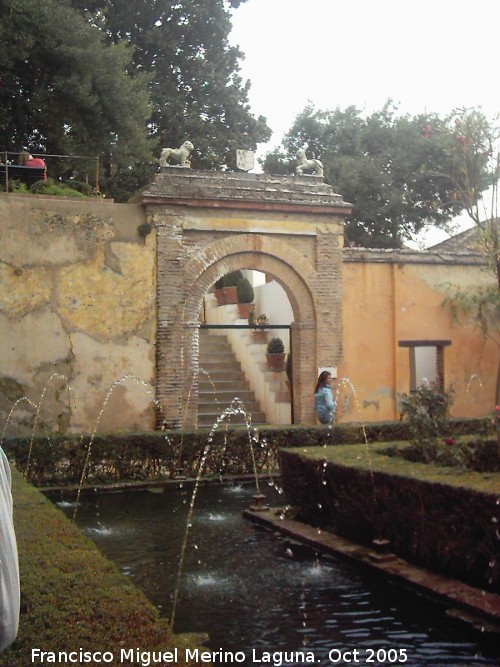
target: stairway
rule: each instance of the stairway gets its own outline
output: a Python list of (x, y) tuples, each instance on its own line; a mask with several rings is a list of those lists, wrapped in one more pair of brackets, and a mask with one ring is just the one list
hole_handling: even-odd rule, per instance
[[(259, 405), (232, 350), (231, 346), (226, 336), (211, 334), (205, 329), (201, 329), (199, 341), (199, 389), (198, 426), (212, 426), (224, 410), (229, 407), (235, 397), (239, 398), (242, 402), (247, 415), (251, 417), (251, 423), (254, 425), (266, 423), (266, 418)], [(242, 413), (228, 416), (227, 421), (232, 424), (245, 424), (245, 417)]]

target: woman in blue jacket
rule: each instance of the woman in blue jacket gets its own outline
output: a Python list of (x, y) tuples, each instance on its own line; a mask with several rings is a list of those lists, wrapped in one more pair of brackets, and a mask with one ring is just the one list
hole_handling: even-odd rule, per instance
[(334, 400), (330, 386), (330, 384), (332, 377), (329, 371), (324, 370), (319, 375), (314, 394), (316, 414), (319, 421), (323, 424), (332, 424), (335, 416), (336, 404)]

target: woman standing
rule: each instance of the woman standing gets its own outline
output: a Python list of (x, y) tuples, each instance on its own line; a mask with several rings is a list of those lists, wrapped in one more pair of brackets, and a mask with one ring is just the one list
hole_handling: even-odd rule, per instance
[(333, 398), (330, 383), (332, 381), (332, 377), (329, 371), (324, 370), (319, 375), (314, 394), (316, 414), (319, 421), (323, 424), (332, 424), (335, 416), (336, 404)]

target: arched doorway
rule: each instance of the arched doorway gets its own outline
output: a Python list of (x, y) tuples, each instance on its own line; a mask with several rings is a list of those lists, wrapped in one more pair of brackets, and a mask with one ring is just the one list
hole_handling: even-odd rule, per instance
[(294, 415), (296, 423), (313, 423), (315, 418), (311, 395), (319, 365), (334, 366), (340, 361), (342, 349), (342, 266), (343, 220), (351, 208), (317, 177), (271, 177), (264, 174), (213, 174), (209, 172), (176, 171), (166, 168), (142, 194), (148, 218), (157, 230), (157, 398), (163, 405), (165, 421), (168, 427), (192, 426), (196, 423), (199, 340), (199, 315), (203, 297), (220, 277), (236, 269), (254, 269), (272, 275), (284, 289), (293, 310), (292, 339)]

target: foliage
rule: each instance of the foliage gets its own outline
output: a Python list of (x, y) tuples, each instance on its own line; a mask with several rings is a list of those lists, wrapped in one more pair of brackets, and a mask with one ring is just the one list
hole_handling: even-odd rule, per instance
[[(283, 141), (283, 150), (277, 149), (266, 156), (263, 165), (266, 172), (277, 173), (292, 173), (295, 167), (295, 154), (298, 149), (307, 146), (308, 156), (322, 159), (325, 170), (325, 180), (349, 202), (353, 202), (353, 215), (346, 221), (345, 232), (347, 244), (371, 247), (398, 247), (429, 224), (443, 227), (464, 208), (464, 203), (453, 196), (456, 188), (451, 179), (442, 175), (454, 170), (455, 156), (448, 151), (454, 140), (455, 128), (450, 126), (448, 118), (443, 119), (435, 114), (408, 115), (398, 116), (396, 108), (389, 100), (381, 110), (364, 117), (359, 109), (352, 106), (344, 110), (324, 111), (316, 110), (311, 103), (300, 113)], [(483, 188), (488, 187), (485, 179)]]
[(442, 305), (450, 307), (454, 320), (463, 324), (474, 324), (479, 327), (484, 337), (494, 341), (500, 348), (500, 292), (494, 283), (487, 285), (473, 285), (466, 289), (455, 286), (450, 287)]
[(142, 238), (146, 238), (152, 232), (153, 228), (151, 224), (146, 222), (139, 225), (137, 229), (139, 234)]
[[(106, 44), (103, 36), (87, 19), (84, 14), (73, 9), (69, 0), (46, 0), (40, 3), (29, 0), (0, 0), (2, 19), (0, 27), (0, 59), (2, 63), (2, 83), (0, 95), (0, 146), (15, 152), (22, 147), (38, 153), (88, 156), (93, 166), (98, 155), (107, 172), (126, 166), (134, 160), (151, 158), (152, 143), (147, 137), (147, 122), (150, 115), (147, 75), (132, 66), (130, 46), (124, 41), (115, 45)], [(54, 161), (50, 166), (53, 176), (62, 176), (69, 167), (77, 177), (90, 167), (85, 161), (64, 164)]]
[(63, 178), (71, 172), (79, 178), (100, 159), (100, 188), (118, 201), (127, 201), (131, 195), (151, 181), (156, 169), (152, 153), (159, 155), (161, 146), (179, 147), (187, 137), (196, 145), (191, 158), (193, 168), (214, 168), (235, 167), (235, 148), (253, 149), (271, 135), (265, 119), (251, 115), (248, 100), (249, 82), (241, 79), (239, 62), (243, 55), (239, 49), (229, 45), (228, 36), (231, 29), (231, 8), (239, 6), (239, 1), (211, 0), (202, 3), (194, 0), (99, 0), (0, 0), (0, 59), (2, 63), (2, 83), (0, 95), (0, 147), (15, 152), (24, 147), (36, 153), (89, 156), (89, 161), (50, 161), (51, 174)]
[(30, 187), (30, 192), (35, 194), (63, 196), (80, 197), (84, 197), (84, 194), (78, 190), (65, 184), (57, 182), (50, 178), (45, 181), (38, 181)]
[(248, 318), (248, 324), (253, 327), (263, 329), (269, 324), (269, 320), (268, 316), (264, 313), (256, 315), (255, 307), (250, 312)]
[(250, 282), (247, 278), (242, 278), (238, 283), (237, 287), (238, 303), (252, 303), (254, 299), (254, 291), (252, 286)]
[(436, 384), (432, 383), (428, 385), (423, 385), (410, 394), (404, 394), (400, 395), (401, 409), (401, 419), (408, 421), (411, 441), (420, 454), (423, 461), (427, 462), (435, 459), (439, 439), (447, 434), (450, 409), (453, 402), (453, 390), (445, 391), (440, 388)]
[(223, 287), (237, 287), (239, 282), (243, 279), (243, 275), (240, 270), (236, 270), (227, 274), (223, 277)]
[[(192, 431), (169, 431), (167, 441), (165, 432), (147, 432), (120, 434), (96, 435), (93, 442), (87, 480), (91, 484), (102, 482), (110, 483), (132, 480), (151, 480), (168, 478), (179, 464), (187, 471), (196, 475), (196, 461), (200, 460), (210, 437), (214, 450), (220, 452), (226, 448), (233, 459), (249, 454), (247, 427), (232, 426), (228, 433), (219, 428), (215, 434), (211, 429)], [(409, 436), (408, 422), (378, 422), (364, 425), (340, 424), (329, 434), (315, 426), (263, 426), (259, 427), (260, 443), (255, 450), (258, 469), (265, 467), (266, 462), (275, 458), (277, 450), (283, 447), (300, 447), (330, 444), (355, 443), (378, 442), (407, 440)], [(81, 477), (90, 437), (54, 435), (47, 436), (35, 436), (32, 443), (29, 470), (30, 481), (44, 486), (58, 484), (79, 484)], [(10, 438), (1, 444), (7, 454), (15, 459), (18, 469), (25, 471), (30, 450), (30, 438)], [(487, 419), (454, 419), (449, 424), (449, 434), (456, 436), (482, 432), (487, 433)], [(206, 475), (219, 473), (219, 468), (212, 469), (210, 459), (203, 468)], [(247, 473), (254, 471), (251, 462), (247, 461), (236, 472)]]
[(281, 338), (275, 337), (270, 340), (267, 345), (267, 354), (284, 354), (284, 344)]
[[(500, 346), (500, 225), (498, 192), (500, 177), (500, 126), (498, 117), (490, 123), (480, 111), (473, 109), (461, 109), (456, 112), (454, 120), (454, 141), (450, 142), (449, 153), (453, 160), (452, 169), (446, 176), (454, 186), (453, 198), (464, 208), (475, 225), (478, 249), (483, 255), (487, 262), (495, 283), (491, 285), (473, 285), (466, 287), (451, 287), (442, 305), (450, 307), (455, 320), (467, 324), (473, 323), (479, 326), (484, 336)], [(495, 406), (500, 403), (500, 363), (498, 364), (495, 396)], [(486, 188), (490, 188), (487, 197), (482, 194)]]
[(290, 351), (287, 356), (286, 365), (286, 372), (288, 380), (292, 383), (293, 381), (293, 369), (292, 358), (292, 354)]
[(63, 183), (48, 178), (47, 181), (40, 180), (32, 184), (28, 187), (26, 184), (16, 180), (9, 181), (9, 191), (14, 193), (27, 194), (35, 194), (74, 197), (80, 198), (86, 195), (81, 191), (86, 184), (81, 184), (71, 181)]
[(231, 28), (231, 8), (237, 8), (241, 0), (207, 0), (203, 2), (189, 0), (71, 0), (74, 7), (88, 15), (93, 25), (105, 35), (109, 43), (119, 44), (125, 41), (133, 47), (131, 70), (149, 73), (152, 114), (148, 130), (158, 147), (178, 147), (187, 139), (192, 141), (195, 148), (190, 158), (192, 167), (197, 169), (236, 168), (236, 148), (254, 150), (259, 142), (267, 141), (271, 133), (263, 116), (256, 118), (250, 113), (248, 98), (250, 83), (241, 79), (239, 62), (243, 55), (239, 48), (229, 45), (228, 38)]
[(440, 465), (410, 462), (385, 456), (383, 448), (377, 449), (361, 444), (297, 450), (283, 449), (278, 452), (283, 486), (288, 503), (294, 507), (299, 519), (370, 547), (375, 537), (390, 540), (390, 551), (402, 558), (486, 590), (500, 593), (500, 563), (498, 559), (498, 536), (491, 520), (499, 514), (497, 504), (500, 473), (485, 474), (448, 468)]

